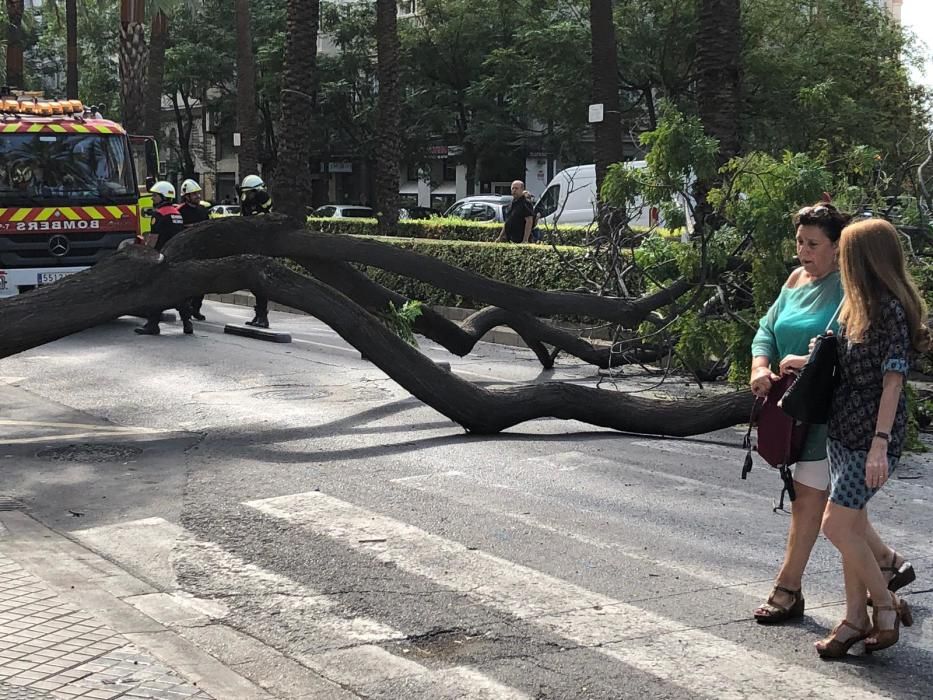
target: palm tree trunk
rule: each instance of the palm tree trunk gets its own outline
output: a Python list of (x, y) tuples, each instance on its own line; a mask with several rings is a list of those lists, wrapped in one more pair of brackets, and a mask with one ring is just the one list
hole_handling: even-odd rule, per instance
[(153, 15), (150, 37), (149, 59), (145, 101), (145, 113), (144, 130), (146, 134), (158, 138), (161, 130), (161, 102), (162, 98), (166, 49), (168, 44), (168, 17), (160, 10)]
[[(599, 193), (609, 165), (624, 160), (619, 92), (617, 48), (611, 0), (590, 0), (590, 14), (592, 55), (591, 59), (592, 73), (592, 97), (594, 104), (603, 104), (603, 120), (594, 124), (594, 158), (597, 187)], [(598, 221), (601, 230), (606, 230), (608, 218), (600, 200)]]
[(741, 40), (741, 0), (699, 0), (699, 29), (697, 45), (697, 77), (698, 111), (706, 133), (718, 139), (720, 147), (719, 158), (720, 165), (726, 162), (739, 152), (739, 120)]
[(8, 18), (7, 35), (6, 77), (6, 82), (10, 87), (24, 88), (23, 63), (22, 22), (24, 7), (24, 0), (6, 0), (6, 6)]
[(286, 42), (283, 69), (280, 122), (278, 133), (278, 153), (273, 192), (276, 210), (303, 222), (306, 217), (306, 207), (311, 204), (311, 182), (310, 163), (312, 132), (309, 114), (313, 108), (318, 29), (320, 18), (320, 0), (286, 0)]
[(77, 26), (77, 0), (66, 0), (66, 84), (66, 95), (68, 99), (78, 99), (78, 86), (79, 82), (78, 69)]
[(377, 123), (376, 201), (378, 214), (379, 232), (384, 235), (394, 234), (397, 227), (400, 156), (400, 110), (399, 77), (400, 43), (397, 30), (397, 0), (376, 0), (377, 77), (379, 85)]
[(139, 133), (144, 126), (144, 103), (145, 81), (148, 58), (148, 49), (146, 44), (144, 27), (145, 7), (145, 0), (121, 0), (121, 20), (119, 60), (122, 102), (123, 106), (123, 127), (131, 133)]
[[(705, 132), (719, 141), (718, 165), (722, 165), (739, 153), (740, 62), (741, 56), (741, 0), (699, 0), (699, 22), (696, 65), (697, 75), (698, 113)], [(697, 236), (717, 226), (712, 209), (707, 200), (708, 191), (717, 183), (698, 181), (694, 186), (695, 210), (695, 231)]]
[(236, 0), (235, 11), (237, 42), (237, 129), (240, 135), (240, 145), (237, 152), (240, 181), (245, 175), (258, 173), (258, 162), (256, 88), (256, 71), (251, 31), (250, 0)]

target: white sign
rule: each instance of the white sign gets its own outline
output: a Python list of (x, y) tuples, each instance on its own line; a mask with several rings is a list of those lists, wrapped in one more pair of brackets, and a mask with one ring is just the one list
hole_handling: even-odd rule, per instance
[(240, 147), (241, 145), (241, 134), (238, 132), (234, 132), (233, 135), (233, 143), (234, 147)]
[(595, 123), (602, 122), (604, 118), (604, 105), (601, 103), (597, 104), (593, 104), (589, 105), (589, 123)]
[(350, 162), (330, 161), (327, 167), (329, 173), (352, 173), (352, 163)]

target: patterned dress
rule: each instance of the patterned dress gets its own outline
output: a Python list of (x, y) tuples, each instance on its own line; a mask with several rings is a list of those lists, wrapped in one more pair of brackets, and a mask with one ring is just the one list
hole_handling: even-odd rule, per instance
[[(880, 322), (872, 324), (861, 343), (850, 342), (842, 326), (837, 349), (840, 368), (840, 382), (834, 395), (827, 442), (831, 481), (829, 498), (833, 503), (855, 509), (862, 509), (878, 489), (870, 489), (865, 482), (865, 465), (876, 427), (885, 372), (900, 372), (906, 377), (910, 369), (911, 347), (909, 325), (905, 311), (900, 301), (889, 295), (881, 303)], [(907, 414), (905, 393), (901, 391), (888, 448), (889, 475), (894, 472), (900, 458), (906, 435)]]

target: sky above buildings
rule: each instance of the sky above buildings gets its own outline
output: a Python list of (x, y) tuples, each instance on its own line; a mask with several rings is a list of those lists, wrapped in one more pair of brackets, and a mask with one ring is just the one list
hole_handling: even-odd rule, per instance
[(933, 87), (933, 0), (904, 0), (902, 8), (902, 23), (916, 34), (926, 45), (924, 53), (927, 57), (924, 74), (918, 75), (917, 79)]

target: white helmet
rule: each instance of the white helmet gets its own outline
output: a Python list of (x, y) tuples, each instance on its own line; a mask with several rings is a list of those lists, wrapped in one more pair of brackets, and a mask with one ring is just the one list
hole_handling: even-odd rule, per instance
[(166, 181), (159, 181), (150, 186), (150, 192), (159, 194), (166, 199), (171, 200), (175, 200), (176, 192), (174, 186), (170, 183)]
[(186, 179), (181, 183), (180, 192), (181, 196), (183, 197), (189, 194), (202, 192), (202, 188), (194, 179)]
[(240, 190), (243, 192), (254, 190), (265, 190), (265, 184), (261, 177), (257, 175), (248, 175), (243, 179)]

